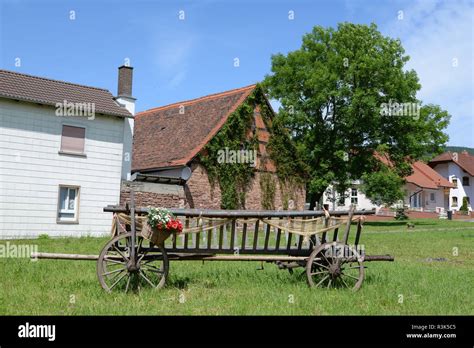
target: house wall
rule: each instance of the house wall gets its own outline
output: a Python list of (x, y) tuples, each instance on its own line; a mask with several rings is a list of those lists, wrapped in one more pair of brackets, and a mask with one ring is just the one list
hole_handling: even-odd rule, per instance
[[(97, 116), (93, 121), (83, 117), (57, 117), (53, 107), (0, 99), (0, 238), (33, 237), (43, 234), (58, 236), (102, 235), (110, 232), (112, 214), (102, 212), (104, 206), (119, 203), (123, 148), (124, 120), (116, 117)], [(59, 184), (80, 186), (79, 211), (79, 222), (75, 224), (57, 223)], [(85, 152), (87, 157), (82, 157), (59, 154), (63, 124), (86, 127)]]
[(357, 189), (357, 202), (356, 209), (361, 210), (369, 210), (378, 209), (381, 207), (372, 203), (362, 192), (360, 188), (361, 184), (361, 180), (355, 180), (352, 185), (349, 189), (345, 191), (345, 195), (344, 204), (339, 204), (338, 200), (334, 201), (335, 196), (337, 199), (338, 195), (334, 196), (333, 190), (333, 186), (331, 185), (327, 188), (323, 195), (323, 204), (328, 204), (330, 210), (337, 210), (335, 211), (347, 210), (350, 208), (351, 202), (351, 188), (353, 187)]
[[(441, 175), (446, 178), (452, 183), (454, 178), (457, 178), (457, 188), (450, 189), (449, 196), (449, 210), (459, 211), (463, 201), (463, 197), (469, 197), (471, 204), (468, 209), (472, 212), (472, 205), (474, 201), (474, 177), (467, 173), (454, 162), (448, 162), (446, 163), (441, 163), (436, 165), (433, 169), (437, 171)], [(462, 178), (465, 176), (469, 177), (469, 186), (463, 186)], [(458, 202), (457, 206), (453, 206), (453, 197), (458, 197)]]
[[(442, 188), (435, 190), (424, 189), (422, 190), (417, 186), (410, 183), (407, 183), (404, 188), (406, 192), (404, 200), (405, 205), (412, 209), (423, 211), (436, 211), (443, 207), (447, 209), (444, 205), (444, 192)], [(337, 201), (333, 203), (333, 188), (331, 184), (326, 190), (323, 196), (323, 204), (329, 204), (330, 210), (349, 210), (351, 203), (351, 189), (347, 190), (343, 205), (340, 205)], [(376, 209), (377, 211), (383, 206), (377, 206), (370, 201), (360, 189), (361, 182), (358, 180), (353, 183), (352, 187), (358, 188), (358, 202), (355, 209), (364, 210), (369, 210)], [(412, 196), (416, 193), (420, 201), (419, 207), (414, 207), (413, 205), (414, 201)], [(431, 193), (435, 194), (434, 201), (431, 200)]]
[[(405, 185), (405, 189), (407, 193), (404, 200), (405, 205), (414, 210), (438, 212), (442, 209), (448, 210), (448, 206), (445, 203), (445, 196), (443, 188), (435, 189), (422, 189), (419, 187), (410, 183)], [(414, 206), (415, 202), (414, 196), (416, 195), (417, 206)], [(432, 194), (434, 195), (432, 198)]]
[[(212, 185), (209, 180), (206, 170), (201, 164), (194, 164), (191, 166), (192, 174), (185, 187), (174, 185), (150, 183), (124, 183), (122, 187), (121, 204), (124, 204), (129, 198), (130, 186), (136, 191), (136, 203), (141, 206), (157, 206), (171, 208), (184, 208), (221, 209), (221, 192), (218, 184)], [(262, 205), (262, 193), (260, 185), (261, 173), (256, 172), (247, 192), (246, 197), (246, 204), (245, 208), (251, 210), (260, 210), (264, 209)], [(288, 209), (303, 210), (305, 201), (305, 191), (303, 187), (299, 186), (291, 188), (284, 188), (284, 192), (288, 194), (289, 205)], [(284, 207), (284, 203), (285, 199), (282, 195), (279, 181), (275, 173), (271, 173), (272, 178), (275, 180), (276, 186), (274, 201), (274, 208), (281, 211)], [(168, 192), (164, 191), (166, 187), (170, 188)]]

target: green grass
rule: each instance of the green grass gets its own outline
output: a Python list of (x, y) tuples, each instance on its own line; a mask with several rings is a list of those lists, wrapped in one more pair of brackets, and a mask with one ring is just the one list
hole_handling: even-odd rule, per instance
[[(171, 262), (170, 276), (167, 287), (158, 291), (146, 289), (137, 294), (107, 293), (102, 290), (96, 278), (95, 262), (85, 261), (41, 260), (33, 262), (26, 259), (10, 258), (0, 259), (0, 314), (5, 315), (247, 315), (281, 314), (286, 315), (376, 315), (402, 315), (428, 314), (437, 315), (474, 314), (474, 223), (455, 221), (426, 220), (414, 220), (416, 227), (408, 232), (405, 222), (379, 222), (367, 223), (361, 241), (365, 246), (367, 254), (392, 254), (397, 261), (367, 263), (366, 278), (360, 291), (355, 293), (342, 289), (311, 289), (307, 287), (305, 278), (299, 269), (291, 276), (288, 271), (279, 270), (274, 264), (264, 264), (264, 270), (256, 270), (261, 267), (259, 262)], [(108, 238), (50, 239), (41, 239), (29, 241), (9, 241), (13, 243), (38, 244), (38, 251), (92, 254), (98, 254)], [(447, 259), (444, 261), (429, 261), (430, 258)], [(184, 295), (185, 303), (179, 303), (180, 296)], [(457, 248), (458, 256), (453, 255), (453, 248)], [(400, 295), (404, 296), (403, 303), (399, 303)], [(75, 303), (70, 303), (71, 296), (75, 298)]]

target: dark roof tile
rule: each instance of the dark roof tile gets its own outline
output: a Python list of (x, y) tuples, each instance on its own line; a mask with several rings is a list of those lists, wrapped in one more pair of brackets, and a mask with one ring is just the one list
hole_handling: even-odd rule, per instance
[(140, 171), (185, 165), (193, 159), (221, 128), (227, 120), (229, 116), (251, 93), (255, 88), (255, 84), (245, 87), (207, 96), (192, 100), (180, 102), (169, 105), (148, 110), (137, 114), (135, 118), (132, 171)]
[(4, 70), (0, 70), (0, 97), (54, 106), (58, 103), (62, 103), (65, 101), (75, 103), (95, 103), (95, 112), (113, 116), (128, 117), (133, 117), (124, 107), (122, 107), (115, 101), (113, 96), (108, 90), (99, 88), (86, 86), (62, 81), (49, 79), (15, 72)]

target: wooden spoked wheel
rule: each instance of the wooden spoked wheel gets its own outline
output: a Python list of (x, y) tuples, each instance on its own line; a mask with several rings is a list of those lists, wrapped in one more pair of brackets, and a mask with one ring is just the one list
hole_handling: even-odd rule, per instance
[(169, 261), (165, 250), (161, 247), (157, 247), (141, 236), (137, 236), (135, 246), (136, 263), (134, 266), (131, 257), (131, 247), (132, 233), (126, 233), (117, 236), (110, 240), (105, 246), (100, 253), (97, 265), (97, 275), (102, 288), (109, 292), (117, 290), (128, 292), (138, 290), (144, 287), (152, 287), (156, 289), (162, 288), (165, 284), (169, 269)]
[(364, 277), (364, 270), (363, 259), (358, 251), (354, 248), (348, 245), (337, 242), (323, 244), (315, 248), (308, 259), (306, 266), (306, 270), (307, 280), (310, 287), (331, 288), (350, 288), (356, 292), (361, 287)]

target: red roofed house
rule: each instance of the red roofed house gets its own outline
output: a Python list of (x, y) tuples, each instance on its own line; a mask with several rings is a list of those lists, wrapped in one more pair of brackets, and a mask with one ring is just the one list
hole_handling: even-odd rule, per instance
[[(454, 185), (426, 164), (420, 161), (412, 163), (413, 173), (407, 177), (405, 187), (406, 195), (404, 201), (404, 205), (413, 210), (426, 211), (437, 211), (449, 209), (449, 191)], [(354, 180), (353, 185), (343, 197), (339, 199), (342, 195), (337, 195), (337, 199), (331, 196), (331, 187), (324, 196), (324, 203), (328, 204), (336, 210), (346, 210), (352, 204), (356, 204), (358, 209), (378, 209), (382, 207), (374, 204), (361, 192), (359, 188), (361, 184), (361, 180)]]
[[(200, 155), (206, 155), (204, 147), (214, 138), (234, 113), (248, 98), (256, 93), (258, 89), (256, 85), (249, 86), (156, 108), (138, 113), (135, 118), (132, 170), (132, 181), (125, 182), (122, 189), (121, 202), (124, 203), (129, 197), (130, 188), (134, 188), (137, 204), (144, 206), (184, 207), (216, 209), (221, 208), (221, 194), (219, 185), (210, 182), (207, 171), (199, 160)], [(277, 178), (277, 169), (268, 156), (266, 146), (271, 136), (270, 132), (260, 112), (260, 105), (255, 106), (253, 124), (248, 132), (258, 138), (258, 150), (255, 157), (255, 174), (246, 192), (244, 209), (263, 209), (262, 200), (261, 177), (262, 173), (270, 173), (276, 184), (273, 206), (276, 209), (303, 209), (305, 201), (305, 192), (303, 186), (299, 186), (290, 192), (285, 192), (282, 198), (282, 188)], [(264, 98), (266, 105), (273, 115), (268, 101)]]
[(467, 196), (469, 211), (472, 211), (471, 203), (474, 198), (474, 156), (465, 151), (459, 153), (455, 152), (446, 152), (432, 159), (429, 164), (435, 171), (444, 177), (449, 179), (453, 186), (449, 193), (449, 209), (456, 211), (460, 208), (463, 202), (463, 198)]

